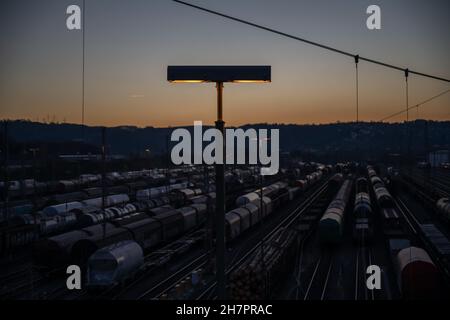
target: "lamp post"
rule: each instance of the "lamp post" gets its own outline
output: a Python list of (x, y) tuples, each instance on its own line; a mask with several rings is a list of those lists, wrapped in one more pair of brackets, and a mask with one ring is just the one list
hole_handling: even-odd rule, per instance
[[(271, 81), (271, 66), (168, 66), (167, 75), (167, 81), (174, 83), (215, 83), (217, 92), (217, 118), (214, 126), (222, 133), (224, 139), (223, 102), (223, 90), (225, 82), (238, 83), (265, 83)], [(224, 157), (222, 163), (215, 163), (216, 183), (216, 217), (215, 221), (216, 227), (216, 273), (218, 293), (219, 299), (226, 299), (226, 293), (225, 254), (226, 253), (225, 232), (225, 187), (224, 170), (226, 159)], [(224, 150), (223, 155), (226, 155), (224, 142), (223, 146)]]

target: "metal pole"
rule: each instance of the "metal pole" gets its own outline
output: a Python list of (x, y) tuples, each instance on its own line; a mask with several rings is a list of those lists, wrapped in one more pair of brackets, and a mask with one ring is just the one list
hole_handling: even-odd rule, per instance
[(359, 76), (358, 67), (359, 59), (359, 55), (356, 55), (355, 58), (355, 64), (356, 70), (355, 68), (356, 82), (356, 122), (359, 123)]
[(9, 152), (9, 147), (8, 126), (8, 120), (4, 120), (4, 147), (3, 153), (4, 151), (4, 219), (9, 225), (9, 176), (8, 172)]
[(405, 79), (406, 99), (406, 120), (407, 140), (407, 166), (410, 167), (411, 155), (411, 129), (409, 123), (409, 87), (408, 82), (409, 70), (405, 68)]
[[(260, 175), (260, 202), (261, 212), (263, 216), (260, 216), (261, 220), (266, 213), (267, 215), (266, 208), (264, 207), (263, 194), (263, 184), (264, 186), (263, 176), (261, 172), (262, 168), (261, 164), (259, 173)], [(261, 259), (262, 269), (265, 275), (266, 270), (265, 261), (265, 247), (264, 236), (263, 236), (260, 243), (261, 253)], [(261, 149), (261, 141), (259, 141), (259, 146)], [(267, 294), (266, 289), (264, 293), (265, 295)]]
[[(216, 272), (218, 292), (218, 299), (226, 299), (226, 287), (225, 264), (225, 253), (226, 249), (225, 242), (225, 192), (224, 169), (224, 163), (220, 164), (215, 164), (216, 180)], [(223, 109), (222, 107), (223, 83), (221, 82), (216, 83), (217, 93), (217, 120), (215, 123), (216, 127), (221, 133), (224, 138), (224, 132)], [(223, 163), (225, 160), (225, 143), (223, 143)]]
[(105, 212), (106, 200), (106, 187), (105, 183), (106, 169), (106, 128), (102, 126), (102, 212), (104, 216), (103, 223), (103, 239), (105, 238), (106, 232), (106, 216)]

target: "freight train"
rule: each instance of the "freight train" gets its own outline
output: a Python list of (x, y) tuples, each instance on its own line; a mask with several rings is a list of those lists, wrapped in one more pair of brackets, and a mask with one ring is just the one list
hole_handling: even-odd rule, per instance
[(226, 232), (227, 241), (233, 240), (252, 227), (269, 215), (282, 203), (289, 201), (290, 197), (294, 197), (297, 195), (296, 191), (299, 188), (288, 188), (288, 184), (283, 182), (278, 182), (262, 189), (262, 198), (260, 197), (261, 193), (261, 189), (237, 198), (236, 203), (239, 206), (235, 209), (230, 211), (225, 214)]
[[(371, 240), (373, 236), (373, 214), (372, 210), (371, 201), (369, 194), (365, 192), (360, 192), (355, 195), (355, 199), (353, 213), (353, 239), (363, 243)], [(357, 183), (362, 181), (358, 180)], [(358, 184), (360, 190), (360, 184)]]
[(319, 222), (318, 227), (319, 239), (322, 244), (333, 245), (341, 242), (343, 234), (344, 222), (344, 216), (349, 200), (353, 184), (352, 180), (348, 179), (343, 182), (343, 183), (337, 194), (326, 210)]
[(191, 205), (176, 209), (167, 206), (144, 212), (137, 213), (112, 220), (108, 222), (72, 231), (37, 242), (33, 253), (36, 264), (40, 266), (55, 268), (69, 262), (75, 262), (81, 265), (85, 263), (89, 256), (98, 249), (120, 241), (132, 240), (138, 243), (143, 250), (148, 250), (173, 239), (190, 230), (199, 226), (205, 221), (207, 214), (207, 204), (192, 204)]
[[(9, 225), (4, 227), (0, 228), (0, 255), (12, 251), (18, 247), (31, 243), (44, 236), (50, 236), (76, 228), (81, 228), (100, 223), (138, 212), (149, 211), (161, 206), (170, 204), (178, 207), (191, 202), (190, 198), (200, 196), (201, 190), (197, 189), (176, 189), (172, 184), (172, 190), (168, 195), (157, 198), (139, 201), (129, 202), (129, 198), (126, 194), (118, 195), (113, 195), (105, 197), (105, 205), (108, 206), (105, 210), (101, 210), (103, 202), (102, 198), (96, 198), (84, 201), (78, 201), (46, 207), (41, 211), (30, 214), (19, 215), (11, 219)], [(203, 196), (207, 199), (212, 197), (215, 198), (215, 194), (211, 193)], [(197, 199), (197, 203), (207, 203), (201, 201)], [(180, 187), (185, 185), (180, 184), (175, 187)]]
[[(233, 241), (258, 223), (267, 216), (273, 213), (276, 208), (287, 201), (291, 200), (301, 192), (300, 188), (296, 186), (290, 188), (287, 183), (281, 182), (277, 182), (263, 189), (262, 205), (260, 196), (261, 190), (255, 190), (254, 192), (246, 194), (236, 199), (237, 208), (228, 212), (225, 217), (226, 221), (226, 235), (227, 241)], [(127, 243), (121, 243), (99, 250), (90, 257), (88, 261), (88, 286), (92, 288), (108, 288), (120, 283), (139, 269), (142, 264), (142, 256), (141, 251), (136, 248), (129, 253), (123, 254), (119, 253), (129, 246), (136, 247)], [(100, 265), (98, 261), (107, 256), (105, 264)], [(317, 180), (310, 182), (309, 187), (312, 187)]]
[(137, 242), (128, 240), (126, 241), (122, 241), (100, 249), (93, 254), (91, 256), (88, 261), (87, 274), (87, 283), (90, 290), (100, 289), (117, 285), (132, 277), (135, 273), (144, 263), (144, 254), (142, 248)]
[(439, 270), (426, 251), (416, 245), (413, 245), (410, 233), (405, 228), (405, 222), (402, 217), (398, 212), (394, 204), (394, 200), (382, 181), (371, 167), (368, 167), (368, 173), (371, 178), (372, 189), (377, 201), (378, 208), (381, 214), (382, 226), (384, 234), (386, 238), (391, 256), (391, 260), (395, 271), (399, 290), (403, 299), (429, 298), (435, 296), (439, 289), (439, 283), (438, 278)]
[[(89, 186), (96, 185), (98, 186), (101, 180), (101, 174), (81, 174), (78, 178), (55, 181), (41, 182), (31, 179), (17, 180), (9, 181), (8, 186), (8, 194), (11, 199), (25, 197), (29, 197), (33, 195), (38, 195), (42, 196), (52, 194), (68, 194), (73, 193), (84, 188), (95, 190), (101, 188), (89, 188)], [(107, 186), (113, 188), (112, 184), (121, 184), (121, 187), (130, 190), (136, 190), (150, 185), (146, 182), (157, 183), (162, 183), (165, 175), (161, 174), (159, 169), (152, 170), (147, 170), (124, 172), (111, 172), (106, 174), (106, 180)], [(4, 194), (5, 185), (4, 182), (0, 182), (0, 188), (1, 194)], [(140, 179), (144, 179), (148, 182), (141, 181), (135, 182)], [(53, 199), (50, 197), (50, 201)]]

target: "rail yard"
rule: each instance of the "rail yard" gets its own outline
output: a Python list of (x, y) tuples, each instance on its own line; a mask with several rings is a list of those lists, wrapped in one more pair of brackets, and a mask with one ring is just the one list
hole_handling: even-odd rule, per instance
[[(225, 175), (226, 191), (226, 209), (225, 220), (227, 297), (236, 300), (280, 299), (295, 300), (349, 300), (444, 299), (449, 297), (450, 242), (449, 237), (450, 206), (449, 202), (450, 170), (443, 168), (399, 168), (353, 163), (322, 164), (293, 161), (276, 175), (261, 180), (258, 167), (247, 166), (228, 168)], [(44, 182), (28, 179), (10, 181), (7, 201), (2, 204), (2, 220), (0, 229), (1, 273), (0, 299), (67, 300), (104, 299), (134, 300), (217, 299), (217, 285), (215, 273), (215, 178), (213, 166), (185, 166), (174, 169), (154, 169), (126, 172), (110, 172), (106, 174), (84, 174), (74, 179)], [(66, 269), (71, 265), (79, 266), (83, 275), (81, 289), (68, 290)], [(382, 277), (370, 287), (368, 283), (370, 271), (378, 269)]]

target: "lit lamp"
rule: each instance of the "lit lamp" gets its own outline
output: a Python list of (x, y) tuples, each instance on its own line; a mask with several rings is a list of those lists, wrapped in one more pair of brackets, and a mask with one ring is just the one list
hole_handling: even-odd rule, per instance
[[(227, 82), (236, 83), (262, 83), (271, 82), (271, 66), (168, 66), (167, 75), (167, 81), (174, 83), (206, 83), (211, 82), (216, 83), (217, 93), (217, 120), (215, 123), (217, 129), (224, 135), (224, 126), (222, 105), (223, 83)], [(216, 180), (216, 271), (218, 290), (218, 297), (222, 299), (226, 299), (225, 258), (225, 193), (224, 164), (215, 164)], [(225, 150), (222, 154), (226, 155)]]

